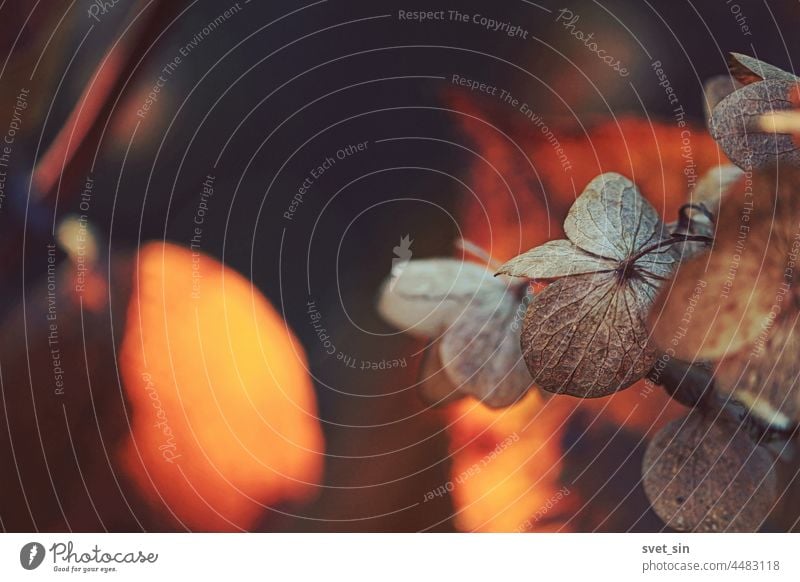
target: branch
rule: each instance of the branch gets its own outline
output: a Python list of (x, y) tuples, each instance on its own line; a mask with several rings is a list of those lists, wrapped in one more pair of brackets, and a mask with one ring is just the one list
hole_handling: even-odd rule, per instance
[(661, 385), (669, 396), (688, 407), (694, 407), (706, 401), (714, 391), (713, 370), (710, 365), (702, 363), (691, 364), (678, 359), (662, 355), (648, 374), (647, 378), (656, 384)]

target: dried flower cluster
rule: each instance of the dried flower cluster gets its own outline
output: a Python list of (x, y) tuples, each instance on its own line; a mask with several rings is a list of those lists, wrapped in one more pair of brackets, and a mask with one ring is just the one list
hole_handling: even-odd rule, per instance
[[(492, 406), (507, 406), (520, 398), (534, 385), (550, 393), (586, 398), (603, 397), (622, 390), (648, 375), (688, 409), (686, 417), (667, 426), (651, 440), (643, 464), (643, 486), (656, 512), (673, 529), (703, 531), (753, 531), (760, 528), (779, 500), (781, 488), (776, 468), (794, 437), (800, 420), (799, 339), (795, 331), (800, 314), (800, 204), (800, 157), (792, 134), (794, 109), (800, 109), (800, 78), (743, 54), (730, 57), (731, 78), (712, 80), (707, 87), (709, 131), (735, 165), (717, 167), (700, 181), (674, 222), (666, 225), (629, 179), (617, 173), (604, 173), (590, 182), (570, 210), (563, 226), (567, 239), (552, 241), (523, 253), (498, 267), (449, 259), (411, 261), (399, 277), (390, 278), (382, 292), (380, 308), (385, 318), (396, 326), (433, 341), (422, 374), (423, 393), (435, 404), (469, 393)], [(540, 292), (532, 294), (529, 281), (548, 283)]]

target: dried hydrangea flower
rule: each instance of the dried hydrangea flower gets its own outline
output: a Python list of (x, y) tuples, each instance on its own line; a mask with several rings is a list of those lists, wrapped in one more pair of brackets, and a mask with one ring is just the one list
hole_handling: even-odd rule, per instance
[(494, 277), (491, 271), (476, 263), (444, 258), (409, 261), (399, 273), (390, 276), (384, 284), (380, 295), (378, 308), (383, 318), (401, 330), (418, 337), (435, 340), (422, 368), (422, 392), (426, 400), (441, 404), (464, 394), (472, 395), (490, 407), (504, 407), (516, 402), (528, 391), (532, 383), (520, 351), (520, 323), (527, 304), (526, 284), (509, 284)]
[(534, 298), (526, 314), (522, 336), (522, 348), (526, 363), (535, 383), (547, 391), (582, 397), (603, 397), (628, 386), (646, 375), (656, 359), (656, 351), (649, 345), (645, 319), (661, 282), (670, 275), (680, 256), (673, 244), (675, 240), (654, 209), (640, 194), (632, 182), (620, 174), (606, 173), (591, 181), (569, 211), (564, 227), (568, 240), (551, 241), (510, 260), (498, 270), (498, 274), (554, 281)]
[(790, 73), (746, 55), (731, 53), (729, 61), (729, 68), (735, 80), (744, 86), (724, 97), (713, 109), (709, 121), (709, 131), (729, 158), (737, 165), (746, 170), (764, 168), (780, 160), (800, 167), (800, 154), (791, 134), (765, 131), (760, 121), (763, 116), (800, 107), (800, 78)]

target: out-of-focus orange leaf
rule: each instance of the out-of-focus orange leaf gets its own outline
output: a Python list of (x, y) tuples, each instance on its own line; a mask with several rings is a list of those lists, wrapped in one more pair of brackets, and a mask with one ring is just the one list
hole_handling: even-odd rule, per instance
[(209, 257), (172, 244), (149, 243), (140, 252), (120, 362), (125, 389), (133, 409), (132, 435), (121, 451), (122, 464), (146, 496), (191, 529), (219, 531), (250, 529), (269, 504), (302, 499), (313, 493), (321, 472), (323, 444), (312, 386), (301, 347), (279, 315), (247, 279)]
[[(602, 122), (585, 130), (544, 125), (549, 134), (517, 111), (500, 110), (482, 106), (472, 99), (459, 93), (451, 93), (448, 98), (451, 108), (468, 114), (457, 118), (462, 130), (474, 147), (489, 163), (476, 159), (470, 170), (470, 186), (478, 196), (466, 198), (462, 214), (464, 235), (502, 261), (550, 240), (562, 237), (561, 225), (569, 208), (586, 185), (598, 175), (607, 172), (618, 172), (634, 181), (642, 193), (668, 222), (674, 218), (678, 208), (684, 203), (690, 190), (710, 168), (727, 163), (727, 159), (703, 127), (660, 122), (630, 117)], [(506, 134), (508, 139), (498, 131), (474, 119), (488, 119)]]

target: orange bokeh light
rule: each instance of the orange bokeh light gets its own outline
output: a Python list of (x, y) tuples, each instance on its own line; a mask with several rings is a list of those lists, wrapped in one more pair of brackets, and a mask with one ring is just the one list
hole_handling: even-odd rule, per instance
[(121, 452), (121, 464), (148, 500), (186, 527), (194, 530), (229, 531), (250, 529), (263, 514), (267, 505), (306, 498), (314, 492), (322, 469), (323, 440), (316, 414), (316, 402), (303, 351), (281, 317), (247, 279), (209, 257), (172, 244), (148, 243), (140, 251), (119, 362), (126, 395), (132, 406), (132, 433)]

